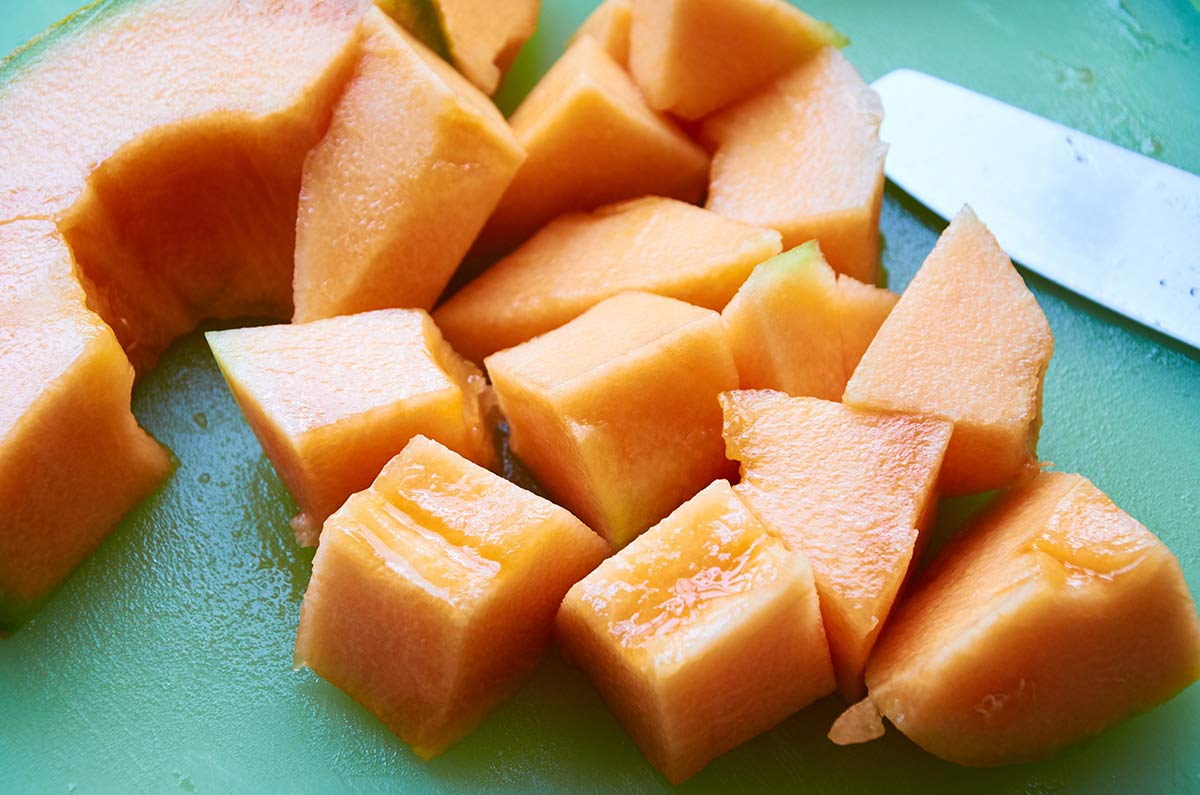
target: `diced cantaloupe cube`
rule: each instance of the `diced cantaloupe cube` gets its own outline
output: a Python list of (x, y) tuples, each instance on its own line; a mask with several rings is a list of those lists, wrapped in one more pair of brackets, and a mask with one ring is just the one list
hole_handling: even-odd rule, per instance
[(626, 66), (629, 59), (630, 37), (633, 0), (604, 0), (579, 27), (572, 40), (584, 36), (591, 36), (616, 64)]
[(909, 571), (923, 548), (922, 531), (930, 520), (936, 504), (935, 483), (951, 432), (951, 424), (938, 418), (857, 411), (836, 403), (770, 391), (743, 390), (722, 395), (725, 417), (725, 437), (730, 457), (741, 462), (742, 480), (735, 489), (750, 507), (790, 548), (803, 551), (811, 561), (840, 692), (849, 700), (862, 694), (864, 666)]
[(434, 313), (435, 320), (455, 349), (475, 361), (562, 325), (603, 300), (629, 290), (644, 290), (720, 311), (756, 265), (780, 251), (779, 233), (735, 221), (679, 201), (660, 197), (645, 197), (601, 208), (591, 213), (569, 213), (554, 220), (518, 249), (480, 275)]
[(476, 249), (482, 252), (506, 251), (530, 236), (534, 231), (564, 212), (593, 209), (615, 201), (647, 195), (659, 195), (697, 202), (703, 195), (709, 164), (708, 156), (666, 118), (648, 108), (629, 76), (587, 35), (574, 42), (528, 95), (509, 121), (527, 157), (480, 236)]
[(784, 0), (638, 0), (634, 4), (628, 65), (651, 106), (689, 120), (697, 119), (743, 97), (771, 79), (806, 60), (824, 46), (845, 44), (846, 40), (829, 25), (813, 19)]
[(723, 324), (738, 367), (741, 389), (775, 389), (796, 396), (811, 396), (829, 400), (840, 400), (845, 386), (872, 338), (898, 299), (895, 294), (835, 273), (825, 261), (815, 240), (759, 264), (722, 312)]
[(1200, 677), (1200, 621), (1178, 561), (1166, 546), (1084, 477), (1062, 473), (1041, 473), (1006, 497), (939, 555), (892, 619), (867, 668), (866, 680), (875, 706), (916, 743), (942, 758), (968, 765), (1006, 764), (1042, 757), (1168, 699)]
[(208, 343), (245, 417), (302, 513), (291, 522), (301, 544), (316, 544), (323, 521), (353, 493), (367, 487), (383, 466), (417, 434), (427, 435), (479, 463), (489, 465), (494, 455), (483, 399), (487, 388), (481, 373), (452, 350), (425, 311), (393, 309), (332, 318), (306, 324), (259, 327), (207, 333)]
[(604, 301), (559, 329), (488, 357), (485, 364), (510, 427), (512, 449), (554, 497), (619, 549), (713, 480), (732, 472), (721, 442), (720, 392), (737, 386), (737, 373), (716, 312), (664, 297), (643, 293), (626, 293)]
[(938, 487), (947, 494), (972, 493), (1007, 486), (1037, 469), (1037, 439), (1040, 428), (1043, 380), (1053, 352), (1053, 336), (1042, 310), (992, 235), (968, 207), (963, 209), (947, 228), (871, 344), (847, 386), (843, 400), (848, 405), (867, 409), (933, 414), (953, 419), (954, 431)]
[(786, 249), (816, 238), (833, 269), (869, 284), (875, 284), (878, 271), (878, 229), (883, 187), (886, 146), (878, 140), (883, 108), (878, 98), (839, 51), (830, 47), (754, 95), (705, 121), (702, 136), (715, 146), (707, 206), (715, 212), (781, 231)]
[(556, 620), (560, 639), (571, 657), (586, 671), (650, 761), (675, 784), (695, 774), (713, 758), (766, 730), (805, 705), (833, 691), (835, 683), (811, 569), (804, 554), (790, 551), (768, 532), (723, 479), (710, 485), (571, 588)]
[(549, 639), (558, 607), (566, 591), (603, 559), (607, 545), (568, 512), (474, 464), (434, 441), (418, 435), (389, 463), (368, 490), (355, 494), (326, 523), (303, 605), (296, 647), (296, 663), (309, 667), (367, 707), (423, 758), (432, 757), (469, 732), (491, 709), (514, 690), (539, 660)]

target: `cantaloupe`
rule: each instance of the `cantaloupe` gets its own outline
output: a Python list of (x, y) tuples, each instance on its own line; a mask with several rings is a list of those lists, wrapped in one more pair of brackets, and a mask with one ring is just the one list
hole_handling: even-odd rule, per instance
[(425, 311), (393, 309), (338, 317), (305, 324), (258, 327), (207, 333), (208, 343), (244, 415), (302, 512), (291, 522), (301, 544), (315, 545), (323, 522), (354, 492), (366, 488), (387, 461), (419, 433), (430, 437), (483, 465), (493, 461), (490, 426), (486, 419), (485, 383), (481, 373), (451, 350)]
[(742, 479), (736, 491), (767, 526), (791, 548), (805, 552), (811, 561), (840, 693), (851, 701), (861, 695), (867, 658), (890, 613), (908, 573), (923, 548), (922, 530), (928, 525), (936, 504), (935, 484), (951, 433), (951, 423), (937, 418), (856, 411), (837, 403), (763, 390), (741, 390), (720, 396), (725, 414), (725, 437), (729, 456), (741, 462)]
[(833, 269), (870, 285), (876, 282), (878, 270), (878, 228), (884, 180), (885, 145), (878, 139), (883, 110), (879, 99), (837, 49), (829, 46), (798, 67), (778, 78), (754, 95), (704, 121), (702, 137), (715, 147), (706, 207), (716, 212), (781, 231), (786, 249), (816, 238)]
[(568, 211), (587, 210), (615, 201), (647, 195), (660, 195), (692, 202), (701, 200), (708, 174), (708, 156), (667, 119), (648, 108), (633, 82), (590, 36), (579, 38), (540, 80), (509, 120), (527, 158), (482, 232), (476, 248), (480, 253), (507, 251), (554, 218)]
[(815, 240), (759, 264), (722, 312), (723, 324), (738, 367), (741, 389), (775, 389), (796, 396), (809, 396), (839, 401), (851, 375), (872, 338), (898, 299), (895, 294), (835, 273), (825, 261)]
[(594, 38), (601, 47), (618, 65), (626, 66), (629, 58), (630, 38), (633, 0), (604, 0), (587, 18), (575, 33), (573, 38), (588, 36)]
[(890, 622), (865, 673), (871, 701), (893, 724), (921, 746), (942, 758), (968, 765), (995, 765), (1039, 758), (1168, 699), (1200, 677), (1200, 621), (1178, 561), (1160, 541), (1085, 478), (1062, 473), (1041, 473), (1006, 497), (938, 557)]
[(805, 61), (825, 45), (843, 46), (848, 41), (828, 24), (815, 20), (784, 0), (638, 0), (634, 3), (629, 58), (630, 70), (651, 106), (689, 120), (695, 120), (745, 96), (774, 77)]
[(327, 521), (303, 605), (295, 652), (296, 665), (306, 665), (366, 706), (423, 758), (433, 757), (467, 733), (533, 669), (550, 638), (556, 611), (566, 591), (604, 558), (606, 543), (566, 511), (473, 464), (435, 442), (418, 436), (387, 465), (368, 490), (355, 494)]
[(299, 201), (294, 280), (295, 322), (390, 307), (432, 308), (525, 157), (506, 122), (488, 98), (377, 9), (364, 20), (363, 41), (355, 70), (335, 110), (328, 132), (306, 159)]
[(723, 480), (715, 481), (570, 589), (557, 616), (558, 637), (570, 656), (586, 671), (648, 758), (671, 781), (677, 784), (703, 768), (710, 760), (768, 728), (834, 689), (834, 679), (811, 569), (803, 553), (790, 552), (770, 534)]
[(511, 431), (511, 447), (554, 498), (619, 549), (713, 480), (732, 473), (722, 447), (719, 392), (737, 387), (736, 369), (715, 311), (647, 293), (626, 293), (604, 301), (558, 329), (487, 358), (485, 364)]
[(565, 323), (605, 299), (625, 291), (640, 290), (668, 296), (717, 310), (725, 306), (755, 266), (780, 251), (779, 233), (725, 218), (679, 201), (658, 197), (646, 197), (600, 208), (592, 213), (569, 213), (554, 220), (519, 248), (476, 278), (435, 312), (435, 319), (454, 347), (475, 362), (500, 349), (513, 346)]
[(871, 344), (845, 390), (844, 403), (861, 408), (934, 414), (954, 420), (955, 428), (943, 468), (940, 489), (950, 494), (973, 493), (1010, 485), (1037, 468), (1037, 439), (1040, 428), (1043, 380), (1053, 352), (1053, 335), (1039, 305), (992, 235), (968, 207), (951, 222)]

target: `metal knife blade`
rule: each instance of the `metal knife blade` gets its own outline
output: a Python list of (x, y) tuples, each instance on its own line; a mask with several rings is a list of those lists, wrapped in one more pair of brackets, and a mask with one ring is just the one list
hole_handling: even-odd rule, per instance
[(872, 85), (881, 97), (886, 113), (880, 136), (891, 144), (886, 163), (886, 176), (915, 198), (948, 220), (965, 204), (970, 204), (1009, 254), (1026, 267), (1090, 299), (1194, 347), (1200, 347), (1200, 177), (1159, 162), (959, 86), (916, 71), (901, 69), (883, 76)]

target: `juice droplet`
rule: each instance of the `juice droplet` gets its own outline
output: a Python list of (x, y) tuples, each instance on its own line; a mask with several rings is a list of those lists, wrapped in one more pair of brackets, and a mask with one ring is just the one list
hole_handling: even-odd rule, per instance
[(208, 484), (211, 480), (211, 476), (207, 473), (203, 473), (198, 476), (198, 481), (202, 484)]

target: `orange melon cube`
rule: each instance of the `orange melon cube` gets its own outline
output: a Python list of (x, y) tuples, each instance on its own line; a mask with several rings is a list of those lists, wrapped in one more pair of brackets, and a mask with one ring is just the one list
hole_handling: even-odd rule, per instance
[(868, 409), (934, 414), (954, 420), (954, 432), (942, 471), (940, 490), (951, 494), (974, 493), (1007, 486), (1037, 469), (1037, 439), (1040, 428), (1043, 380), (1053, 352), (1053, 336), (1042, 310), (994, 238), (969, 208), (964, 208), (947, 228), (871, 344), (847, 386), (843, 400), (848, 405)]
[(571, 213), (558, 217), (507, 257), (495, 264), (439, 308), (434, 316), (449, 341), (468, 358), (480, 362), (485, 356), (561, 326), (603, 300), (626, 291), (643, 290), (717, 310), (725, 306), (755, 265), (780, 251), (779, 233), (725, 218), (679, 201), (660, 197), (647, 197), (601, 208), (591, 213)]
[(652, 764), (675, 784), (687, 779), (714, 758), (767, 729), (813, 701), (832, 692), (835, 684), (812, 572), (805, 555), (790, 551), (768, 532), (724, 480), (715, 481), (570, 589), (557, 616), (558, 637), (566, 650), (594, 682)]
[(944, 759), (968, 765), (1007, 764), (1042, 757), (1168, 699), (1200, 677), (1200, 622), (1179, 563), (1166, 546), (1085, 478), (1063, 473), (1041, 473), (1006, 497), (939, 555), (892, 619), (868, 666), (866, 678), (873, 704), (916, 743)]
[(604, 301), (562, 327), (520, 345), (491, 355), (485, 362), (503, 413), (510, 424), (512, 449), (555, 499), (619, 549), (713, 480), (730, 473), (732, 467), (723, 454), (719, 392), (737, 387), (737, 373), (716, 312), (664, 297), (643, 293), (626, 293)]
[(830, 265), (837, 271), (869, 284), (875, 284), (878, 272), (878, 227), (883, 191), (886, 146), (878, 140), (883, 108), (878, 98), (839, 51), (829, 47), (756, 94), (705, 121), (701, 135), (715, 147), (707, 207), (715, 212), (781, 231), (786, 249), (817, 238)]
[(821, 48), (828, 45), (842, 46), (849, 42), (827, 23), (819, 22), (783, 0), (639, 0), (634, 4), (629, 57), (630, 71), (652, 107), (693, 121), (741, 98), (778, 75), (808, 59)]
[(617, 65), (626, 66), (629, 59), (630, 35), (632, 20), (632, 0), (604, 0), (587, 18), (574, 35), (572, 40), (584, 36), (592, 37)]
[(322, 523), (354, 492), (366, 488), (384, 465), (417, 434), (427, 435), (481, 464), (490, 465), (494, 454), (483, 400), (487, 389), (481, 373), (451, 350), (426, 312), (419, 310), (382, 310), (295, 325), (284, 325), (209, 332), (206, 338), (241, 410), (302, 512), (291, 522), (301, 545), (316, 545)]
[(490, 100), (376, 8), (364, 19), (361, 52), (354, 73), (334, 112), (328, 131), (305, 161), (296, 232), (295, 322), (305, 322), (332, 316), (397, 306), (431, 309), (525, 157), (509, 127)]
[(839, 400), (851, 375), (872, 338), (897, 301), (895, 294), (835, 273), (825, 261), (815, 240), (759, 264), (722, 312), (723, 324), (738, 367), (741, 389), (775, 389), (794, 395)]
[(847, 699), (859, 698), (863, 689), (863, 673), (870, 652), (889, 615), (908, 572), (923, 548), (922, 532), (935, 510), (937, 475), (950, 437), (952, 424), (939, 418), (855, 411), (840, 404), (807, 397), (791, 397), (779, 392), (742, 390), (720, 396), (725, 413), (725, 435), (729, 456), (741, 462), (742, 479), (736, 489), (749, 506), (788, 547), (805, 553), (811, 562), (840, 692)]
[(706, 154), (667, 119), (648, 108), (629, 76), (588, 35), (577, 40), (541, 79), (509, 120), (518, 140), (528, 156), (485, 227), (477, 247), (482, 252), (508, 251), (550, 220), (568, 211), (590, 209), (615, 201), (647, 195), (661, 195), (692, 202), (702, 197), (710, 163)]
[(326, 523), (302, 609), (295, 654), (296, 664), (309, 667), (368, 708), (420, 756), (429, 759), (465, 735), (532, 671), (549, 641), (556, 611), (566, 591), (604, 558), (606, 543), (564, 510), (471, 463), (437, 443), (418, 435), (387, 465), (369, 489), (355, 494)]

